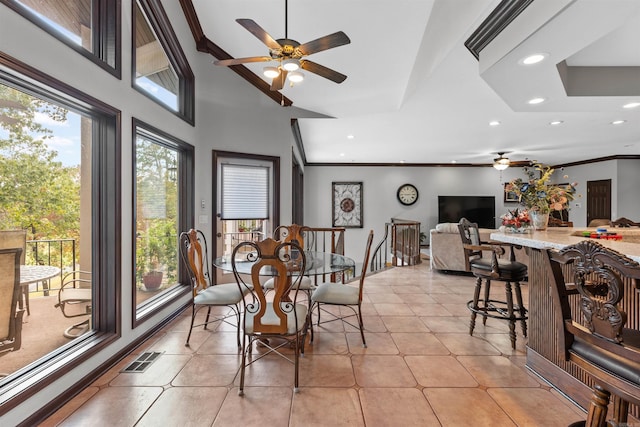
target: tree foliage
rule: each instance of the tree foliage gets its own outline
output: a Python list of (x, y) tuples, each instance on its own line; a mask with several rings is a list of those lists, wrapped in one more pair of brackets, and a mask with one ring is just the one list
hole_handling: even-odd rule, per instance
[(80, 192), (80, 166), (65, 167), (61, 162), (56, 161), (57, 152), (47, 146), (47, 140), (54, 136), (53, 131), (38, 122), (37, 118), (39, 114), (57, 122), (65, 122), (67, 117), (67, 110), (7, 86), (0, 84), (0, 229), (17, 229), (28, 228), (35, 232), (29, 238), (38, 239), (79, 238)]

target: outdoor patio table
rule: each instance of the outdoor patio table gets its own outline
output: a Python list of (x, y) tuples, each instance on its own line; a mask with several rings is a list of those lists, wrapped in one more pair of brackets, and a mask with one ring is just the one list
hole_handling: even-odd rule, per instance
[(57, 275), (61, 272), (60, 268), (54, 266), (36, 265), (20, 265), (20, 282), (23, 298), (20, 298), (18, 302), (20, 310), (26, 305), (27, 315), (30, 315), (29, 302), (29, 284), (40, 282), (45, 282), (44, 286), (48, 288), (48, 280)]

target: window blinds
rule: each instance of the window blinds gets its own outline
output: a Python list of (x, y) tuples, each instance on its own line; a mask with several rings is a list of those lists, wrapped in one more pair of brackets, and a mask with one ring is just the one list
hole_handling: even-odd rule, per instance
[(269, 189), (269, 168), (261, 166), (222, 164), (221, 171), (222, 192), (221, 197), (221, 218), (225, 220), (260, 219), (268, 219)]

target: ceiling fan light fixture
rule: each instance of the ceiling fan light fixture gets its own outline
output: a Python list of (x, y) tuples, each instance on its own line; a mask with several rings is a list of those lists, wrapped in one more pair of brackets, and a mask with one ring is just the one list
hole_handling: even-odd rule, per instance
[(494, 159), (493, 167), (497, 170), (501, 171), (507, 169), (510, 165), (510, 161), (508, 158), (504, 157), (502, 153), (498, 153), (499, 157)]
[(263, 75), (268, 78), (274, 78), (279, 76), (280, 75), (280, 71), (277, 67), (269, 66), (268, 66), (263, 68)]
[(291, 71), (293, 72), (289, 72), (287, 78), (288, 76), (289, 81), (293, 83), (298, 83), (303, 81), (304, 79), (304, 75), (302, 72), (298, 71)]
[(282, 67), (289, 72), (296, 71), (300, 68), (300, 63), (298, 59), (293, 58), (289, 58), (282, 61)]

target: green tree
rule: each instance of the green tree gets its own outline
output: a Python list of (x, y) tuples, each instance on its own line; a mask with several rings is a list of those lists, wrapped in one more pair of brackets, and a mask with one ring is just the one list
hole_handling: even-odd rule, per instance
[(28, 238), (38, 239), (79, 238), (80, 171), (78, 166), (66, 167), (56, 160), (57, 152), (47, 147), (47, 140), (54, 136), (53, 131), (38, 123), (36, 118), (39, 113), (55, 121), (64, 122), (67, 117), (67, 110), (7, 86), (0, 84), (0, 229), (30, 228), (36, 232)]

